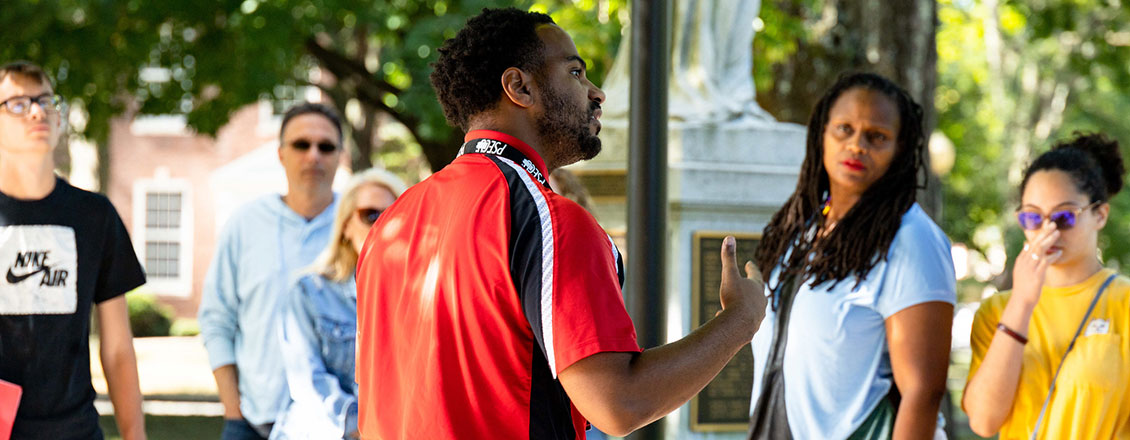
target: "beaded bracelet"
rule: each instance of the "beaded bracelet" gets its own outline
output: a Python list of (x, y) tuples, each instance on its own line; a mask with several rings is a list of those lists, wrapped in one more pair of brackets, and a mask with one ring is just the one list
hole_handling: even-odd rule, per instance
[(1007, 335), (1019, 342), (1023, 345), (1028, 342), (1028, 338), (1013, 330), (1006, 326), (1002, 323), (998, 323), (997, 328), (1003, 332)]

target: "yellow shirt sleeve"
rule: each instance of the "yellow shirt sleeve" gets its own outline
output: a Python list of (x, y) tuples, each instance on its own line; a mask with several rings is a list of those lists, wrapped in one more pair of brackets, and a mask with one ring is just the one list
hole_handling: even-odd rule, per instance
[(1004, 307), (1007, 303), (1011, 292), (997, 294), (983, 301), (975, 314), (970, 335), (970, 341), (972, 352), (970, 367), (967, 382), (977, 371), (983, 359), (996, 332), (996, 328)]
[[(1108, 439), (1130, 440), (1130, 279), (1121, 276), (1109, 288), (1089, 316), (1073, 350), (1064, 359), (1064, 354), (1099, 286), (1113, 271), (1104, 269), (1086, 281), (1072, 286), (1044, 287), (1028, 328), (1029, 343), (1024, 348), (1021, 374), (1010, 412), (998, 434), (1001, 440), (1027, 440), (1034, 427), (1061, 359), (1063, 363), (1053, 396), (1049, 403), (1039, 434), (1040, 439), (1073, 440)], [(1007, 292), (985, 299), (975, 313), (970, 338), (972, 353), (968, 378), (976, 374), (993, 339), (997, 335), (996, 326), (1011, 295)]]

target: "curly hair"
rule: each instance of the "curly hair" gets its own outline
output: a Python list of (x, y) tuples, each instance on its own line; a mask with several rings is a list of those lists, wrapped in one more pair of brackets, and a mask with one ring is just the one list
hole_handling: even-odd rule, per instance
[(438, 50), (439, 56), (433, 67), (430, 80), (449, 124), (467, 132), (470, 117), (496, 106), (502, 92), (500, 77), (507, 68), (514, 67), (533, 72), (539, 71), (544, 62), (544, 45), (536, 31), (537, 26), (555, 23), (548, 15), (511, 8), (499, 9), (483, 9), (482, 13), (469, 19), (466, 24), (453, 38), (446, 41)]
[[(808, 124), (806, 154), (795, 191), (766, 227), (756, 253), (756, 260), (764, 279), (769, 280), (774, 267), (780, 267), (779, 281), (792, 276), (811, 281), (812, 287), (828, 281), (840, 282), (855, 275), (857, 287), (878, 262), (886, 259), (891, 244), (900, 226), (903, 214), (915, 203), (917, 190), (925, 186), (923, 110), (906, 91), (887, 78), (873, 73), (851, 73), (842, 75), (816, 104)], [(896, 154), (886, 173), (867, 189), (856, 204), (848, 211), (829, 234), (819, 239), (810, 229), (823, 226), (824, 218), (820, 213), (824, 195), (829, 191), (829, 178), (823, 163), (823, 138), (831, 108), (842, 94), (854, 88), (862, 88), (884, 94), (897, 104), (899, 117)], [(775, 296), (783, 284), (779, 282), (771, 290)]]
[(1021, 196), (1030, 178), (1035, 172), (1043, 170), (1059, 170), (1068, 174), (1080, 192), (1088, 195), (1091, 202), (1106, 202), (1120, 191), (1124, 182), (1125, 169), (1118, 142), (1101, 133), (1085, 133), (1075, 132), (1073, 138), (1055, 143), (1051, 150), (1042, 154), (1029, 165), (1024, 174), (1020, 189)]

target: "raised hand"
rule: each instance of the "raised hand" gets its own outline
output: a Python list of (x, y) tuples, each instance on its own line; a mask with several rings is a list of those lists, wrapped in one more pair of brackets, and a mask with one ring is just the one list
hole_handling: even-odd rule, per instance
[(721, 247), (722, 277), (719, 295), (722, 309), (719, 313), (732, 313), (749, 323), (751, 335), (757, 330), (764, 317), (767, 298), (764, 294), (764, 284), (761, 278), (761, 273), (752, 261), (747, 261), (745, 265), (747, 277), (742, 277), (738, 269), (736, 253), (736, 239), (732, 236), (726, 236)]
[(1045, 278), (1048, 266), (1055, 263), (1062, 255), (1061, 249), (1049, 252), (1061, 235), (1055, 225), (1055, 222), (1045, 222), (1034, 238), (1026, 243), (1014, 262), (1013, 273), (1013, 296), (1024, 301), (1029, 304), (1034, 304), (1038, 301)]

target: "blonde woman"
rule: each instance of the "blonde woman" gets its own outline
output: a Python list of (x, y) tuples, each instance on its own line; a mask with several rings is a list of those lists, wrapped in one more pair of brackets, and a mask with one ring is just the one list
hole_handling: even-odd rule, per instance
[(356, 323), (356, 291), (354, 273), (359, 253), (371, 226), (407, 187), (401, 180), (384, 170), (371, 169), (355, 175), (340, 198), (328, 247), (318, 259), (310, 272), (298, 278), (292, 285), (283, 304), (280, 337), (291, 402), (280, 413), (270, 439), (324, 439), (357, 438), (357, 403), (354, 374)]

